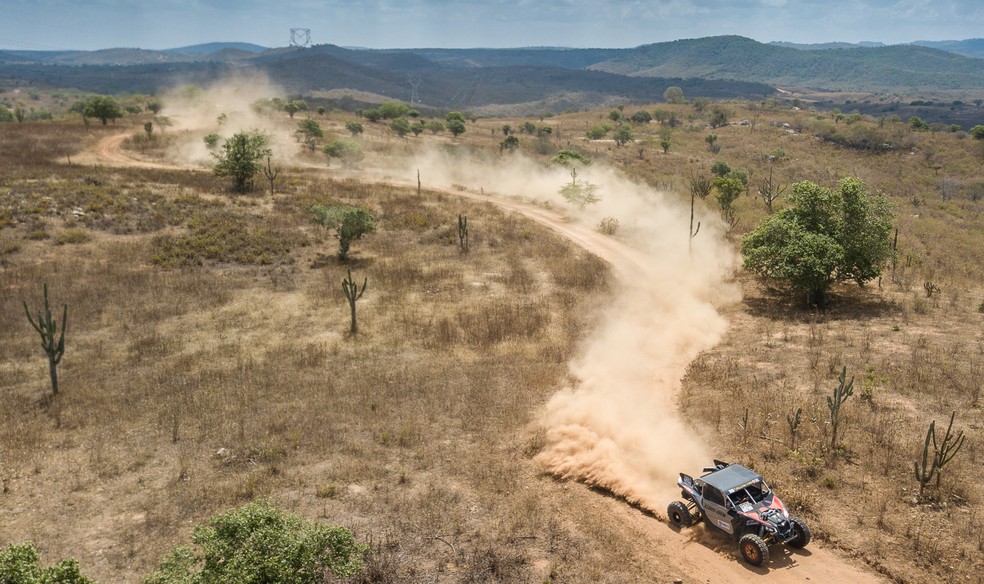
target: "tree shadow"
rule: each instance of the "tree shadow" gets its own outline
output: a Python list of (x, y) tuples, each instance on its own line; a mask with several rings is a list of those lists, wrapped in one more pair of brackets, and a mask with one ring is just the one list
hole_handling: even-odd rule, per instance
[(882, 296), (875, 289), (846, 286), (837, 286), (828, 293), (827, 304), (824, 308), (808, 306), (802, 296), (784, 289), (763, 287), (743, 298), (742, 302), (748, 315), (760, 318), (804, 324), (809, 324), (813, 322), (862, 321), (901, 315), (901, 309), (897, 303)]
[(312, 269), (321, 269), (331, 267), (343, 267), (355, 270), (370, 267), (375, 261), (371, 258), (363, 258), (355, 257), (350, 254), (347, 260), (340, 260), (337, 254), (317, 253), (315, 257), (308, 266)]

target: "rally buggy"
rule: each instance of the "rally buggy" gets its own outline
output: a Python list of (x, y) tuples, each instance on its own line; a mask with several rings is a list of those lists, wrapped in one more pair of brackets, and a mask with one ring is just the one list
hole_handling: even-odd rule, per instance
[(733, 536), (738, 542), (741, 555), (750, 565), (759, 566), (769, 561), (769, 545), (785, 544), (795, 548), (804, 548), (811, 540), (811, 532), (806, 523), (798, 517), (790, 516), (784, 505), (757, 473), (745, 467), (714, 460), (714, 467), (703, 468), (705, 474), (696, 479), (681, 472), (678, 481), (684, 501), (674, 501), (667, 508), (668, 521), (676, 528), (688, 527), (702, 520)]

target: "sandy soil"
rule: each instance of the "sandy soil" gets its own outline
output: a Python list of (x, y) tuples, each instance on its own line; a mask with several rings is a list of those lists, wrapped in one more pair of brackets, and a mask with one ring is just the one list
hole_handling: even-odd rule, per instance
[[(780, 545), (770, 548), (772, 557), (768, 567), (754, 568), (742, 561), (736, 545), (729, 537), (715, 530), (705, 530), (703, 525), (677, 532), (666, 523), (638, 511), (616, 498), (605, 498), (601, 508), (620, 523), (634, 526), (639, 540), (646, 541), (652, 553), (648, 560), (662, 563), (681, 575), (682, 581), (721, 584), (767, 581), (776, 584), (811, 582), (829, 583), (850, 582), (854, 584), (883, 583), (887, 580), (853, 561), (838, 550), (813, 543), (807, 549), (793, 550)], [(610, 262), (621, 271), (644, 265), (644, 255), (621, 242), (582, 225), (570, 222), (558, 213), (520, 201), (455, 190), (449, 194), (492, 203), (521, 214), (557, 232), (588, 251)], [(146, 168), (180, 168), (176, 166), (136, 159), (121, 151), (120, 147), (127, 135), (121, 133), (103, 139), (82, 158), (87, 163)]]

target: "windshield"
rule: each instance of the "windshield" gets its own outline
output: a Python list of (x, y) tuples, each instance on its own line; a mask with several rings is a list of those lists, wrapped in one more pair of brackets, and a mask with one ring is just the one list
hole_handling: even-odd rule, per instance
[(730, 494), (729, 498), (735, 506), (741, 508), (743, 504), (753, 505), (761, 503), (771, 495), (768, 485), (760, 481), (759, 482), (748, 485)]

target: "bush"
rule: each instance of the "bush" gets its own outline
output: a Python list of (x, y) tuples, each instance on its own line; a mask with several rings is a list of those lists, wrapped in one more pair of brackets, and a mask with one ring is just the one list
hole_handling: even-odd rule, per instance
[(275, 582), (281, 584), (303, 584), (324, 582), (329, 573), (337, 577), (349, 577), (363, 569), (362, 555), (366, 549), (356, 543), (353, 534), (346, 528), (307, 521), (298, 516), (280, 511), (264, 502), (253, 502), (241, 508), (229, 511), (212, 519), (209, 524), (196, 526), (192, 539), (200, 551), (184, 546), (175, 547), (144, 584), (167, 584), (186, 583), (204, 584), (233, 582), (244, 584)]
[(53, 567), (42, 568), (39, 563), (38, 553), (34, 544), (30, 542), (22, 545), (11, 545), (4, 551), (0, 551), (0, 583), (7, 584), (95, 584), (92, 580), (81, 574), (76, 560), (72, 559), (63, 560)]

